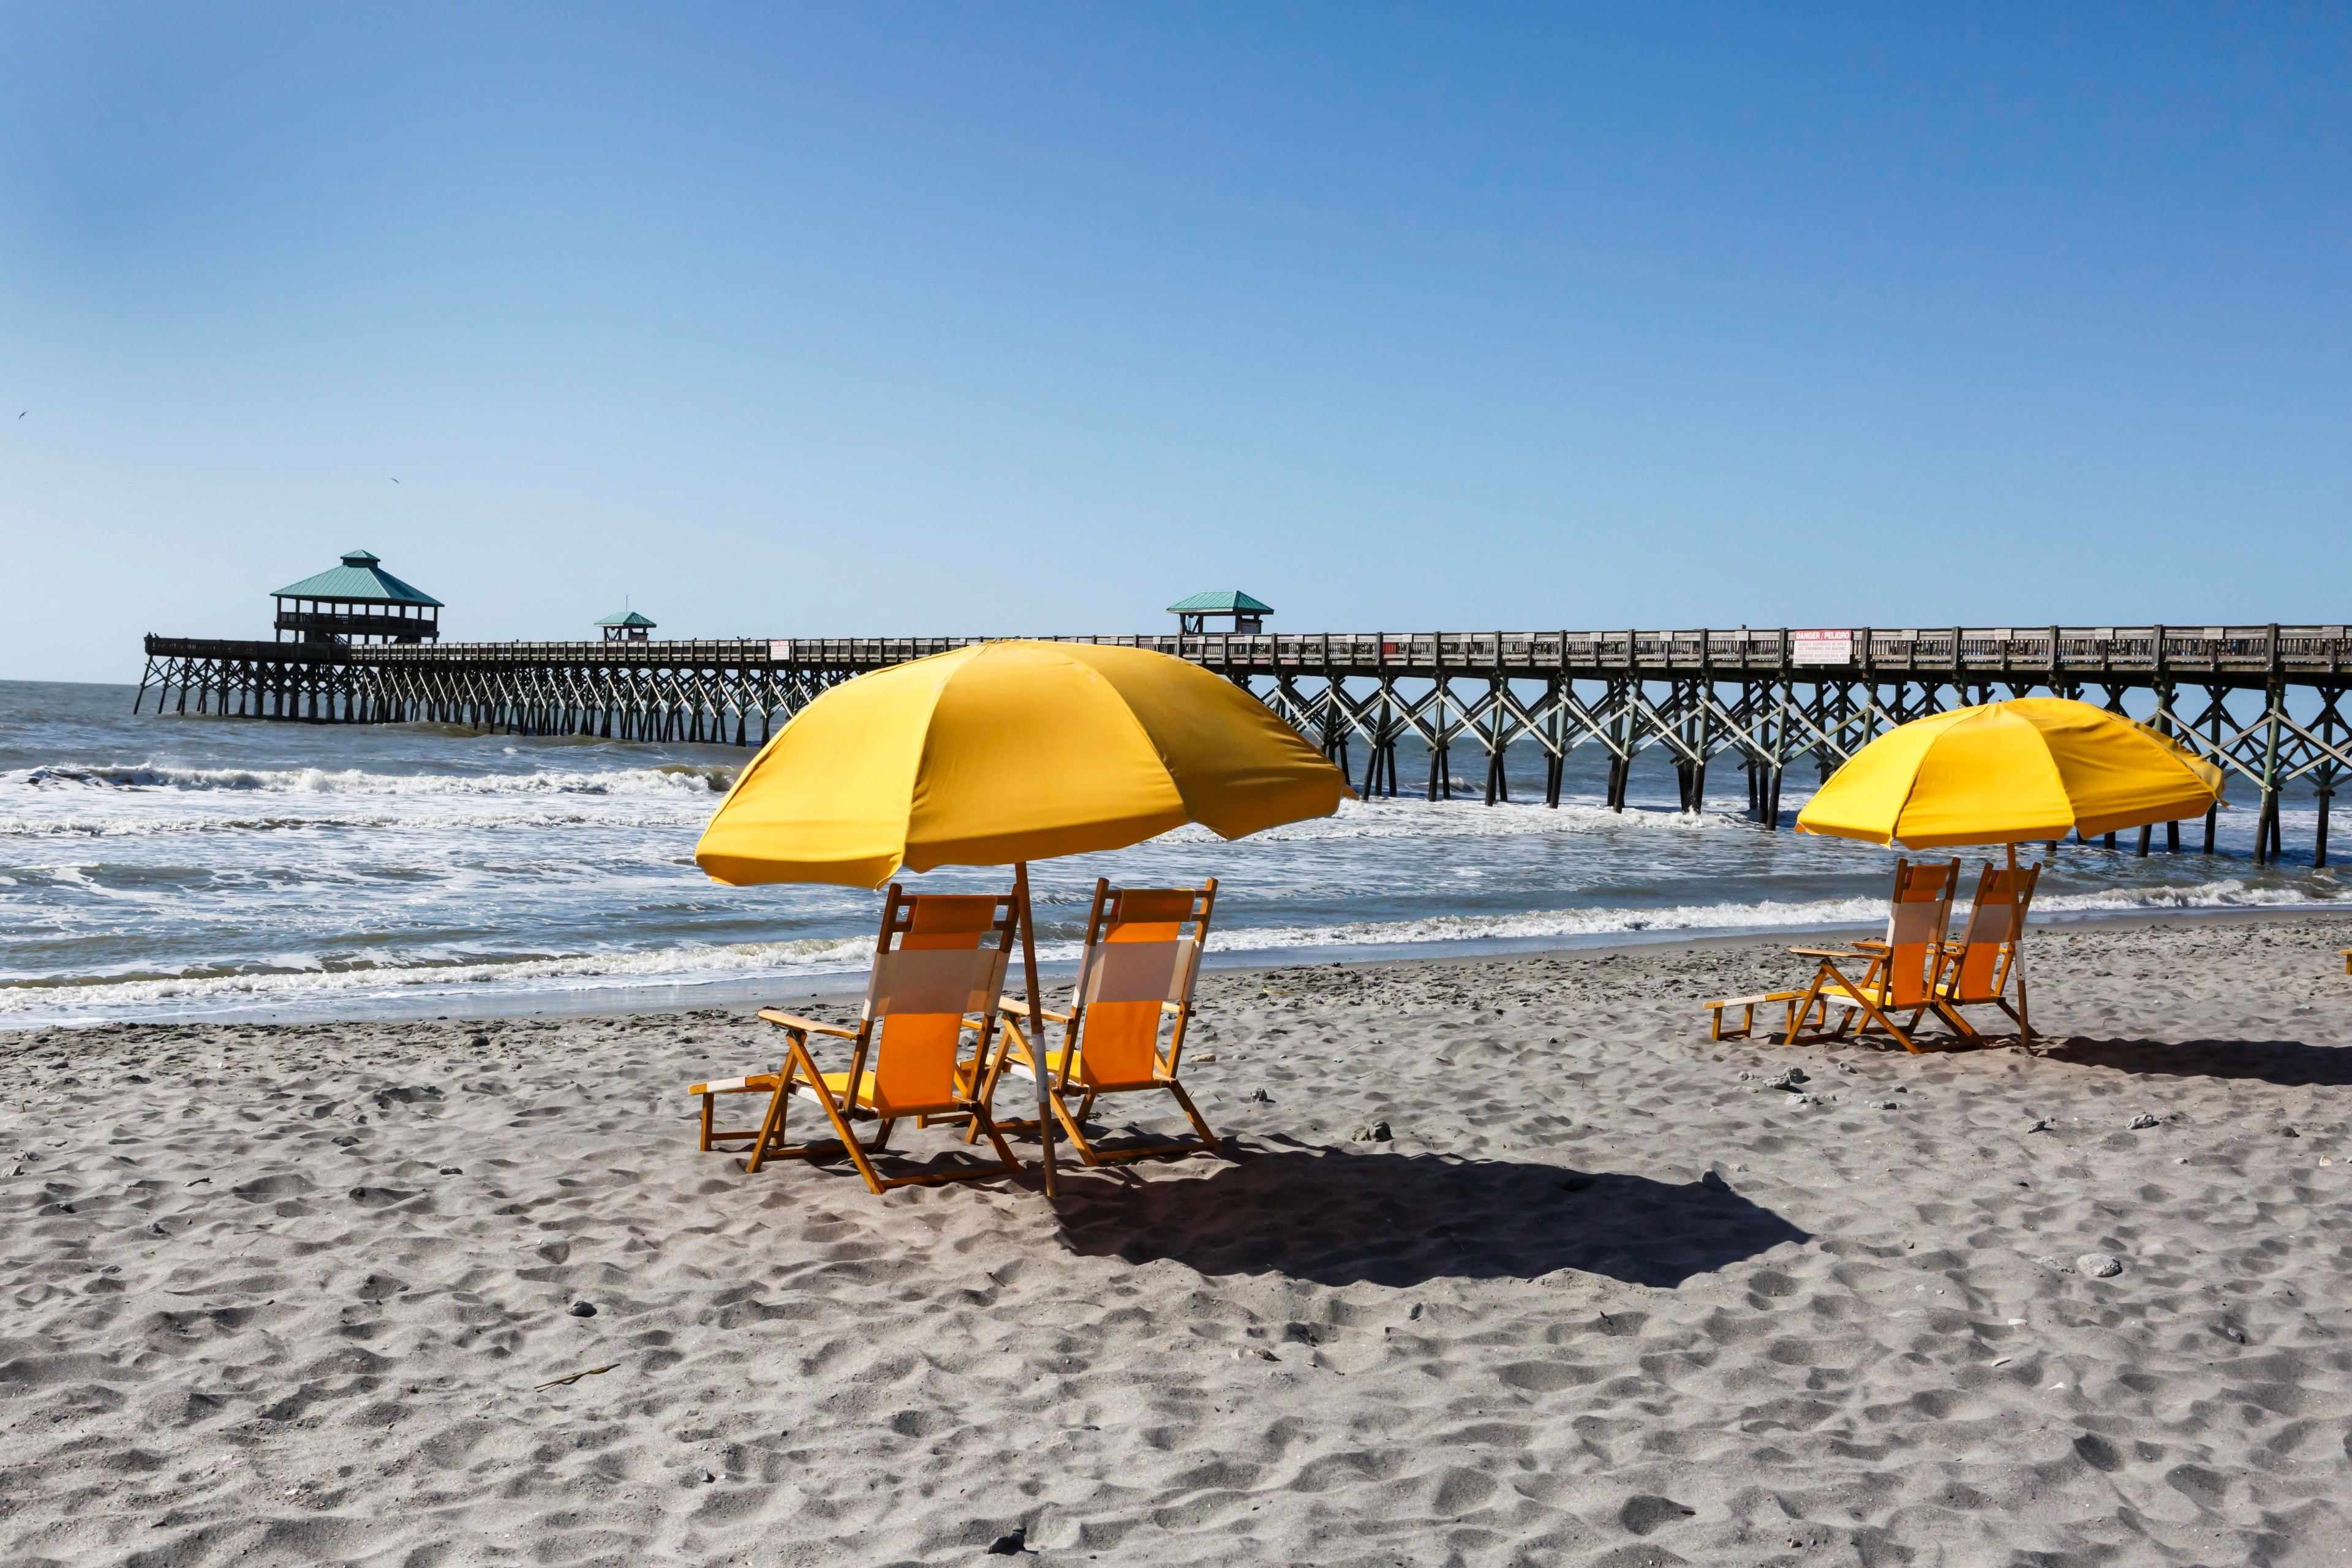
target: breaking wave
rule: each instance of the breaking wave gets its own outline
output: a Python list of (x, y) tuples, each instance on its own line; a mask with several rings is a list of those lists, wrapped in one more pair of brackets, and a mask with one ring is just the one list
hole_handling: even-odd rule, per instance
[(595, 772), (536, 772), (507, 773), (390, 773), (312, 768), (274, 770), (185, 768), (159, 764), (91, 765), (58, 764), (34, 769), (20, 776), (23, 784), (35, 788), (67, 786), (126, 790), (219, 791), (325, 795), (448, 797), (583, 795), (677, 795), (703, 798), (730, 788), (736, 770), (725, 766), (675, 763), (657, 767)]

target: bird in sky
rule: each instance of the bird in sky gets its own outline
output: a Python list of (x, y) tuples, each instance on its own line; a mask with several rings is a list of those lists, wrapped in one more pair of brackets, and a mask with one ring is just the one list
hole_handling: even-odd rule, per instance
[(391, 477), (391, 481), (396, 484), (400, 483), (396, 477)]

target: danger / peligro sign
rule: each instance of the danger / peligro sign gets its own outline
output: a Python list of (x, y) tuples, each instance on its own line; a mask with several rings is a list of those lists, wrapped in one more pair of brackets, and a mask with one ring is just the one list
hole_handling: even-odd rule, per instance
[(1852, 663), (1854, 634), (1849, 629), (1803, 629), (1790, 632), (1792, 663), (1796, 665), (1840, 665)]

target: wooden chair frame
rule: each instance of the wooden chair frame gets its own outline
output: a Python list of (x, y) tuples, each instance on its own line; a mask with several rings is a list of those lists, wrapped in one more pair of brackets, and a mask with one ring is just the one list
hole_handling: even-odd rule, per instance
[[(1211, 878), (1199, 889), (1112, 889), (1107, 879), (1097, 879), (1084, 952), (1067, 1012), (1038, 1008), (1036, 1021), (1027, 1002), (1008, 995), (1000, 1002), (1005, 1023), (980, 1095), (987, 1102), (1008, 1069), (1032, 1074), (1039, 1070), (1031, 1032), (1044, 1039), (1046, 1023), (1063, 1026), (1061, 1048), (1045, 1054), (1051, 1079), (1046, 1100), (1064, 1132), (1089, 1167), (1153, 1157), (1179, 1157), (1195, 1152), (1222, 1153), (1221, 1143), (1178, 1079), (1181, 1055), (1192, 1015), (1193, 984), (1212, 920), (1217, 883)], [(1160, 1003), (1161, 1019), (1174, 1019), (1164, 1054), (1154, 1033), (1150, 1077), (1122, 1081), (1099, 1081), (1089, 1074), (1085, 1046), (1090, 982), (1120, 925), (1172, 926), (1179, 942), (1190, 941), (1189, 952), (1180, 949), (1173, 994)], [(1173, 1098), (1199, 1136), (1194, 1140), (1106, 1151), (1088, 1137), (1083, 1125), (1100, 1096), (1162, 1090)], [(1129, 920), (1129, 901), (1167, 900), (1173, 895), (1185, 896), (1184, 913), (1171, 922), (1162, 911)], [(1004, 1120), (997, 1124), (1009, 1131), (1034, 1131), (1037, 1121)], [(1180, 935), (1186, 923), (1194, 927), (1190, 940)]]
[[(1817, 960), (1816, 975), (1791, 1005), (1788, 1044), (1805, 1043), (1866, 1033), (1874, 1025), (1915, 1054), (1923, 1054), (1916, 1035), (1920, 1018), (1934, 1007), (1960, 861), (1912, 863), (1907, 859), (1897, 859), (1887, 940), (1859, 942), (1843, 950), (1790, 948), (1792, 954)], [(1817, 1006), (1822, 1015), (1822, 1031), (1811, 1035), (1802, 1033)], [(1832, 1005), (1848, 1010), (1832, 1028), (1826, 1016)], [(1864, 963), (1859, 977), (1847, 975), (1841, 963)], [(1917, 952), (1918, 973), (1913, 976), (1907, 953)], [(1915, 931), (1904, 928), (1931, 922), (1929, 929)], [(1908, 1014), (1899, 1025), (1895, 1014)]]
[[(777, 1072), (690, 1086), (701, 1099), (701, 1148), (710, 1150), (720, 1142), (750, 1139), (747, 1172), (757, 1172), (769, 1157), (814, 1161), (845, 1153), (877, 1196), (893, 1187), (986, 1179), (1020, 1173), (1022, 1167), (989, 1115), (986, 1096), (973, 1093), (977, 1064), (986, 1059), (996, 1031), (1003, 964), (1011, 956), (1018, 916), (1013, 895), (996, 895), (987, 927), (972, 932), (971, 944), (926, 940), (917, 929), (925, 901), (947, 900), (950, 895), (908, 895), (894, 882), (887, 890), (866, 1008), (856, 1027), (843, 1027), (774, 1009), (761, 1009), (759, 1017), (786, 1031), (786, 1058)], [(889, 1047), (887, 977), (892, 958), (921, 950), (996, 956), (995, 983), (985, 987), (980, 1007), (958, 1013), (958, 1030), (977, 1029), (979, 1048), (968, 1060), (960, 1046), (949, 1050), (950, 1076), (943, 1097), (913, 1104), (887, 1100), (880, 1084), (881, 1058)], [(898, 1121), (970, 1118), (972, 1140), (984, 1131), (1000, 1160), (999, 1165), (883, 1175), (875, 1165)], [(713, 1099), (720, 1093), (768, 1093), (768, 1112), (758, 1129), (714, 1130)], [(785, 1142), (787, 1107), (794, 1094), (814, 1100), (825, 1115), (838, 1141), (793, 1145)], [(809, 1046), (817, 1035), (852, 1042), (849, 1070), (829, 1077), (821, 1070)], [(851, 1125), (863, 1119), (879, 1123), (871, 1143), (860, 1143)], [(998, 939), (993, 949), (983, 944), (992, 932)]]
[[(2042, 867), (2039, 862), (2021, 872), (2013, 859), (2006, 871), (1987, 863), (1982, 868), (1960, 942), (1948, 942), (1938, 965), (1933, 1006), (1937, 1016), (1969, 1044), (1980, 1047), (1990, 1043), (1958, 1010), (1965, 1006), (1997, 1005), (2018, 1027), (2021, 1045), (2030, 1048), (2033, 1038), (2029, 1023), (2028, 989), (2021, 949), (2026, 921)], [(1987, 946), (1995, 950), (1989, 967), (1979, 969), (1969, 962), (1974, 953)], [(2005, 907), (2009, 912), (1997, 930), (1988, 929), (1986, 917)], [(2012, 895), (2003, 902), (1990, 902), (1988, 897), (2007, 881)], [(2013, 980), (2017, 1000), (2013, 1007), (2006, 996)], [(1972, 968), (1979, 984), (1970, 984)]]

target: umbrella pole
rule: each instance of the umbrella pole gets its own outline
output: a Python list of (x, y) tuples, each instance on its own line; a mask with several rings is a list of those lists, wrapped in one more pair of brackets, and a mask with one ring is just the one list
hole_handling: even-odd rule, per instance
[(1049, 1199), (1058, 1196), (1054, 1148), (1055, 1127), (1049, 1079), (1046, 1030), (1036, 959), (1027, 862), (1016, 862), (1016, 889), (1020, 909), (1020, 921), (1026, 1000), (1030, 1009), (1029, 1020), (1032, 1061), (1037, 1090), (1036, 1115), (1040, 1139), (1044, 1190)]
[[(2017, 925), (2011, 957), (2011, 964), (2016, 975), (2019, 1003), (2020, 1047), (2030, 1051), (2032, 1046), (2029, 1019), (2028, 981), (2023, 960), (2023, 939), (2026, 934), (2024, 921), (2021, 919)], [(2007, 866), (2011, 876), (2013, 899), (2017, 868), (2017, 845), (2012, 841), (2007, 845)]]

